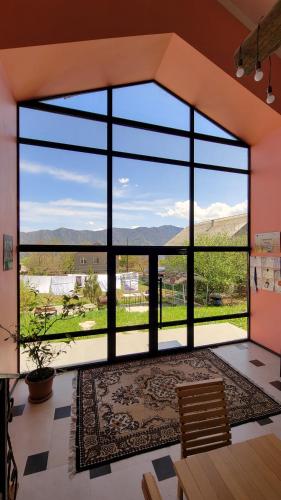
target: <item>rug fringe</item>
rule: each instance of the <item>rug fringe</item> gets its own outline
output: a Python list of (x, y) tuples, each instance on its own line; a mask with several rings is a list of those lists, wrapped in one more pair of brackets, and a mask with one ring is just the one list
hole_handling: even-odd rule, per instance
[(72, 391), (73, 389), (72, 395), (71, 418), (70, 431), (69, 446), (68, 469), (70, 479), (74, 477), (76, 473), (76, 448), (77, 450), (76, 441), (76, 433), (77, 411), (77, 392), (78, 374), (73, 377), (72, 382)]
[(239, 369), (238, 369), (234, 366), (228, 361), (220, 354), (219, 354), (212, 349), (210, 349), (211, 351), (212, 352), (225, 363), (242, 376), (257, 387), (273, 400), (275, 402), (280, 405), (281, 403), (281, 398), (280, 401), (277, 397), (267, 393), (264, 387), (263, 387), (250, 377), (244, 373)]

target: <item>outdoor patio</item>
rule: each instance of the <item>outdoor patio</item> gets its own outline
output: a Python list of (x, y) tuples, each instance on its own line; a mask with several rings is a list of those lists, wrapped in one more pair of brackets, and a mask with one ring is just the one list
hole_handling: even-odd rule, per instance
[[(57, 342), (53, 344), (59, 349), (61, 346), (65, 352), (60, 354), (56, 359), (52, 366), (59, 367), (72, 366), (72, 365), (102, 361), (107, 359), (107, 335), (94, 337), (90, 339), (77, 340), (70, 345)], [(231, 341), (247, 340), (247, 332), (241, 328), (226, 322), (221, 323), (195, 326), (194, 331), (194, 343), (195, 347)], [(148, 330), (116, 333), (116, 339), (117, 355), (122, 356), (122, 355), (146, 352), (148, 351)], [(174, 347), (186, 346), (186, 327), (181, 327), (177, 328), (172, 328), (159, 330), (159, 348), (163, 350)], [(21, 352), (20, 371), (23, 373), (33, 368), (27, 358), (27, 355)]]

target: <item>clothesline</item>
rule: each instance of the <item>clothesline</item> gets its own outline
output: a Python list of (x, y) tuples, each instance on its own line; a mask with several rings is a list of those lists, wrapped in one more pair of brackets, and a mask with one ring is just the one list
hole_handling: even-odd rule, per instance
[[(68, 274), (70, 275), (54, 276), (29, 276), (27, 275), (21, 276), (21, 280), (27, 285), (39, 293), (48, 293), (56, 295), (61, 295), (68, 294), (74, 291), (76, 287), (84, 287), (86, 281), (88, 276), (84, 274)], [(124, 291), (138, 291), (139, 279), (139, 273), (133, 272), (128, 272), (124, 273), (120, 273), (116, 274), (116, 289), (124, 289)], [(108, 278), (107, 274), (97, 274), (97, 280), (102, 292), (107, 292), (108, 286)]]

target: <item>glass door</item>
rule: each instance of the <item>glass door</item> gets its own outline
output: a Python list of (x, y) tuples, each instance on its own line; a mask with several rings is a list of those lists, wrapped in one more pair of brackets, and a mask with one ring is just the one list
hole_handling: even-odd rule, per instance
[(158, 350), (162, 350), (174, 348), (178, 348), (187, 346), (187, 288), (187, 255), (174, 254), (176, 255), (158, 255), (158, 295), (157, 299), (158, 307), (158, 320), (157, 324), (158, 330)]
[(116, 356), (121, 356), (148, 352), (149, 348), (149, 260), (148, 255), (131, 255), (116, 255), (116, 277), (115, 281), (116, 289), (116, 325), (117, 329), (116, 336)]

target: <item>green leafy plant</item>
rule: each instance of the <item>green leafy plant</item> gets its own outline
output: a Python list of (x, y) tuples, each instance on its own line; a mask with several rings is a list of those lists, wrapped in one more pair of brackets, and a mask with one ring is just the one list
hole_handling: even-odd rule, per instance
[[(65, 351), (63, 347), (51, 342), (46, 336), (51, 328), (57, 321), (66, 319), (71, 315), (76, 315), (83, 316), (85, 313), (82, 305), (77, 295), (64, 295), (62, 301), (62, 312), (58, 315), (53, 314), (55, 309), (50, 307), (49, 300), (46, 301), (45, 305), (39, 307), (35, 307), (37, 303), (36, 299), (38, 292), (30, 288), (28, 292), (28, 299), (26, 303), (26, 308), (30, 313), (28, 321), (24, 323), (22, 330), (18, 333), (18, 329), (12, 332), (0, 324), (0, 328), (9, 334), (6, 340), (13, 338), (19, 345), (23, 347), (23, 353), (27, 354), (29, 358), (36, 368), (29, 373), (29, 380), (35, 381), (47, 379), (53, 373), (53, 369), (49, 367), (52, 361)], [(71, 335), (66, 333), (66, 340), (61, 341), (67, 345), (73, 340)]]
[(101, 294), (101, 289), (98, 282), (97, 277), (97, 275), (93, 273), (93, 272), (90, 268), (87, 278), (86, 278), (83, 290), (83, 295), (90, 300), (90, 302), (94, 304), (97, 302), (98, 298)]

